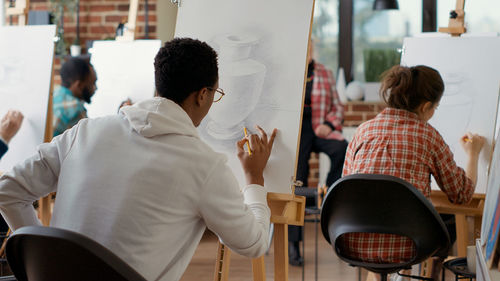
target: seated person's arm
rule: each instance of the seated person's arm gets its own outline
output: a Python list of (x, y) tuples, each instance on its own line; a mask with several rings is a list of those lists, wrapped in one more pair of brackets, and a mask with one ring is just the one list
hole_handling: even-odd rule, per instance
[(24, 117), (21, 112), (20, 112), (16, 110), (9, 110), (5, 116), (2, 119), (0, 123), (0, 137), (5, 143), (9, 143), (11, 139), (18, 131), (19, 130)]
[(448, 198), (452, 203), (463, 204), (470, 201), (474, 192), (476, 184), (478, 155), (484, 143), (484, 138), (476, 135), (476, 137), (472, 139), (474, 143), (466, 144), (464, 147), (465, 137), (463, 137), (461, 142), (469, 156), (469, 160), (467, 166), (467, 171), (457, 166), (453, 158), (453, 155), (449, 147), (440, 136), (438, 141), (433, 148), (435, 154), (434, 157), (434, 164), (432, 172), (437, 183), (442, 190), (446, 193)]
[(465, 170), (468, 177), (473, 183), (476, 187), (477, 179), (477, 174), (478, 166), (479, 154), (485, 143), (485, 138), (476, 134), (468, 133), (462, 137), (460, 141), (463, 148), (468, 156), (468, 161)]
[(13, 136), (17, 133), (20, 127), (23, 120), (23, 116), (22, 113), (16, 110), (10, 110), (4, 116), (0, 122), (0, 159), (8, 149), (8, 144)]
[(252, 156), (243, 150), (246, 140), (238, 141), (238, 153), (246, 178), (248, 185), (240, 192), (238, 183), (228, 166), (221, 160), (215, 168), (216, 172), (208, 179), (203, 199), (200, 203), (200, 213), (208, 227), (219, 236), (223, 243), (239, 254), (250, 257), (259, 257), (268, 249), (268, 243), (270, 216), (270, 211), (267, 205), (267, 190), (264, 186), (263, 172), (272, 148), (275, 132), (269, 140), (270, 145), (257, 139), (256, 135), (249, 136), (252, 149)]
[(328, 126), (332, 128), (332, 130), (342, 131), (342, 124), (344, 117), (344, 107), (335, 88), (335, 81), (333, 77), (332, 72), (328, 70), (327, 81), (330, 86), (331, 84), (331, 88), (328, 94), (331, 101), (331, 106), (328, 110), (325, 120)]
[(0, 177), (0, 211), (12, 230), (25, 226), (32, 225), (41, 225), (39, 220), (33, 207), (33, 202), (51, 193), (56, 191), (61, 162), (70, 150), (73, 140), (77, 133), (78, 126), (76, 126), (54, 139), (51, 143), (45, 143), (40, 145), (35, 155), (16, 165), (11, 170)]

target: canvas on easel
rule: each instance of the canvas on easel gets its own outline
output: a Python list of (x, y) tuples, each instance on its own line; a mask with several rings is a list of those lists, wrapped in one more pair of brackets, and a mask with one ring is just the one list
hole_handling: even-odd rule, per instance
[[(478, 133), (486, 138), (486, 143), (480, 154), (477, 178), (476, 193), (486, 193), (488, 173), (488, 167), (490, 163), (497, 115), (497, 106), (499, 101), (498, 88), (500, 81), (498, 74), (498, 67), (500, 63), (500, 37), (422, 37), (418, 38), (405, 38), (403, 45), (403, 51), (401, 65), (409, 66), (420, 65), (427, 65), (439, 71), (445, 84), (445, 90), (434, 116), (428, 122), (437, 129), (451, 149), (454, 155), (454, 159), (460, 167), (465, 168), (468, 157), (459, 142), (461, 137), (467, 132)], [(433, 190), (437, 187), (434, 183)]]
[(93, 65), (97, 76), (97, 90), (92, 98), (92, 102), (87, 106), (87, 113), (89, 118), (94, 118), (117, 113), (121, 102), (130, 99), (133, 103), (153, 97), (155, 92), (154, 75), (154, 58), (161, 46), (161, 40), (155, 40), (115, 41), (107, 40), (105, 41), (95, 41), (92, 48), (91, 64)]
[(489, 230), (485, 240), (485, 258), (488, 268), (492, 267), (496, 258), (498, 258), (497, 250), (499, 246), (500, 219), (500, 196), (497, 196), (497, 199), (492, 219), (484, 223), (489, 223)]
[[(492, 158), (489, 170), (488, 182), (485, 202), (484, 206), (482, 222), (481, 229), (481, 244), (484, 245), (487, 239), (486, 237), (490, 232), (492, 225), (492, 221), (495, 213), (495, 209), (500, 191), (500, 174), (497, 172), (500, 171), (500, 141), (496, 133), (496, 139), (494, 145)], [(499, 125), (497, 119), (497, 127)], [(500, 117), (500, 114), (497, 116)]]
[(291, 193), (292, 180), (295, 176), (296, 156), (301, 117), (307, 52), (313, 7), (313, 0), (278, 0), (274, 1), (258, 0), (254, 1), (236, 0), (182, 0), (178, 11), (175, 36), (195, 38), (208, 43), (217, 51), (219, 59), (219, 86), (227, 93), (222, 100), (212, 106), (209, 113), (197, 129), (201, 138), (215, 150), (227, 155), (228, 163), (242, 187), (245, 179), (237, 157), (235, 143), (244, 136), (243, 127), (247, 127), (251, 133), (257, 133), (253, 126), (258, 124), (268, 132), (277, 127), (279, 131), (264, 176), (269, 192)]
[(45, 26), (18, 26), (0, 27), (0, 76), (0, 115), (2, 116), (10, 109), (20, 110), (25, 117), (19, 131), (9, 144), (9, 149), (0, 162), (0, 171), (8, 171), (17, 163), (33, 155), (35, 151), (36, 146), (51, 139), (46, 139), (46, 131), (51, 129), (50, 118), (48, 112), (50, 101), (49, 97), (52, 78), (54, 47), (55, 26), (51, 25)]

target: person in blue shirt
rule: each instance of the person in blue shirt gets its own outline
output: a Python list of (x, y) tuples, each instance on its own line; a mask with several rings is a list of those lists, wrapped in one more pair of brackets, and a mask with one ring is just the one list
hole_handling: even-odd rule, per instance
[(96, 84), (97, 79), (95, 71), (93, 67), (87, 60), (77, 57), (71, 57), (68, 61), (63, 64), (60, 71), (61, 81), (61, 86), (56, 89), (53, 98), (53, 113), (54, 117), (53, 121), (54, 133), (54, 137), (75, 125), (79, 120), (87, 117), (87, 112), (83, 104), (91, 102), (91, 98), (97, 89)]
[(3, 117), (0, 122), (0, 160), (7, 151), (8, 149), (8, 144), (12, 138), (18, 131), (24, 118), (22, 112), (15, 110), (9, 110)]

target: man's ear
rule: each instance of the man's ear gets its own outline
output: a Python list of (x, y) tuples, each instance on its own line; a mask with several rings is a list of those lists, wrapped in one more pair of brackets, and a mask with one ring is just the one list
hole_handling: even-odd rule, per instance
[(76, 80), (70, 85), (69, 90), (74, 94), (78, 94), (82, 91), (83, 87), (83, 82), (79, 80)]
[(204, 105), (207, 101), (209, 98), (209, 92), (207, 88), (202, 88), (201, 90), (197, 91), (195, 95), (196, 95), (196, 104), (199, 106)]

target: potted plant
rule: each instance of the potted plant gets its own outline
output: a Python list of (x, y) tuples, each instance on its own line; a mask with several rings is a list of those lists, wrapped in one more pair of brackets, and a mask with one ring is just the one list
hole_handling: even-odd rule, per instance
[(365, 49), (363, 52), (364, 63), (365, 83), (365, 101), (380, 101), (379, 91), (380, 89), (380, 81), (382, 73), (390, 68), (394, 65), (398, 65), (400, 63), (400, 59), (401, 53), (395, 48), (382, 48), (378, 49), (372, 48), (374, 49)]
[[(50, 5), (52, 10), (54, 23), (57, 25), (57, 31), (56, 54), (61, 55), (67, 55), (67, 44), (64, 38), (64, 16), (65, 10), (72, 15), (74, 14), (75, 10), (79, 11), (79, 0), (50, 0)], [(79, 16), (77, 13), (77, 38), (79, 41)]]

